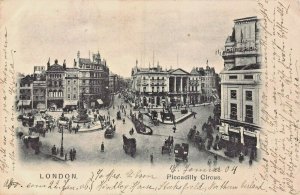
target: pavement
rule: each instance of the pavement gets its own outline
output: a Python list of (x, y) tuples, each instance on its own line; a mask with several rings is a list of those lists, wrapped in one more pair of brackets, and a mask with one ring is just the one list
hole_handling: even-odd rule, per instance
[[(129, 135), (129, 130), (135, 127), (128, 118), (131, 108), (129, 104), (125, 103), (123, 99), (116, 96), (114, 98), (114, 106), (107, 109), (100, 110), (100, 115), (110, 115), (111, 119), (115, 120), (116, 132), (113, 138), (109, 139), (104, 138), (104, 131), (92, 131), (84, 133), (79, 133), (75, 134), (65, 130), (63, 136), (63, 143), (64, 149), (67, 153), (73, 148), (77, 150), (76, 160), (63, 162), (68, 164), (81, 163), (92, 163), (96, 164), (107, 163), (113, 164), (132, 163), (150, 163), (150, 154), (153, 154), (154, 158), (154, 163), (167, 163), (174, 162), (174, 154), (172, 151), (171, 155), (165, 154), (161, 155), (161, 148), (165, 140), (169, 136), (173, 136), (174, 140), (174, 145), (177, 143), (188, 143), (187, 135), (191, 127), (196, 126), (198, 130), (201, 130), (202, 125), (210, 115), (213, 116), (213, 105), (193, 107), (193, 112), (196, 112), (196, 118), (190, 117), (176, 125), (176, 130), (175, 133), (172, 126), (165, 124), (159, 124), (159, 126), (149, 125), (153, 130), (153, 135), (147, 135), (137, 134), (135, 130), (134, 135)], [(40, 141), (42, 142), (41, 152), (45, 154), (50, 154), (53, 144), (60, 148), (62, 137), (56, 128), (54, 131), (47, 133), (45, 137), (40, 137)], [(205, 151), (200, 151), (190, 142), (188, 161), (191, 163), (207, 163), (208, 159), (212, 159), (213, 155), (209, 152)], [(123, 134), (127, 136), (136, 138), (137, 147), (137, 151), (134, 159), (123, 151)], [(20, 146), (22, 150), (21, 158), (32, 163), (32, 159), (36, 160), (53, 161), (50, 157), (32, 154), (32, 149), (28, 149), (24, 148), (24, 144), (20, 141)], [(120, 120), (116, 119), (118, 108), (121, 104), (125, 105), (127, 115), (125, 116), (125, 113), (121, 113), (122, 119), (125, 118), (125, 124)], [(47, 112), (55, 118), (57, 118), (62, 114), (59, 112)], [(76, 110), (75, 112), (65, 114), (66, 117), (76, 116)], [(100, 146), (103, 141), (105, 149), (104, 152), (100, 152)], [(219, 163), (227, 162), (225, 158), (220, 157)], [(22, 127), (25, 133), (28, 127)], [(57, 163), (62, 161), (54, 161)]]

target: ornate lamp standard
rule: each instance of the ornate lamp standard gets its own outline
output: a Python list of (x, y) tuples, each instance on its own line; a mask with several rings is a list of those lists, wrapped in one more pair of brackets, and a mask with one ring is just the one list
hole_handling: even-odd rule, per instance
[(63, 157), (64, 155), (63, 142), (63, 126), (59, 127), (61, 128), (61, 136), (62, 134), (61, 140), (61, 144), (60, 153), (60, 157)]

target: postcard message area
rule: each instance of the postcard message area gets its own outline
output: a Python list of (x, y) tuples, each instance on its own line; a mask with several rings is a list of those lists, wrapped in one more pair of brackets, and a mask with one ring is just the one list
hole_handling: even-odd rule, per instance
[(67, 194), (164, 194), (290, 194), (295, 195), (300, 193), (299, 146), (300, 142), (299, 137), (300, 90), (299, 75), (299, 35), (300, 29), (298, 20), (299, 16), (299, 1), (269, 0), (257, 0), (257, 7), (261, 23), (259, 27), (262, 32), (260, 39), (262, 55), (262, 61), (264, 70), (260, 78), (263, 82), (262, 96), (260, 100), (259, 115), (262, 122), (262, 129), (259, 134), (260, 150), (261, 159), (252, 166), (232, 162), (207, 165), (206, 161), (198, 164), (186, 162), (182, 163), (174, 163), (173, 158), (170, 164), (147, 163), (124, 165), (112, 165), (106, 164), (90, 165), (74, 161), (71, 165), (60, 164), (56, 162), (32, 165), (24, 163), (17, 157), (19, 148), (17, 143), (22, 142), (16, 137), (17, 114), (14, 102), (16, 90), (15, 64), (14, 60), (15, 52), (10, 43), (15, 38), (10, 36), (10, 29), (1, 28), (0, 37), (0, 160), (0, 193), (17, 194), (21, 192), (25, 194), (40, 194), (44, 193)]

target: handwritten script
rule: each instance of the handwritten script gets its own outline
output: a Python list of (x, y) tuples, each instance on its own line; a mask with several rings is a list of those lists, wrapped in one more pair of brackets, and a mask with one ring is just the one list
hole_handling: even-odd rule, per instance
[(300, 109), (299, 96), (300, 91), (299, 84), (299, 76), (297, 66), (297, 59), (292, 47), (289, 46), (294, 39), (289, 35), (291, 31), (291, 24), (287, 21), (291, 21), (290, 8), (290, 4), (286, 3), (288, 1), (271, 1), (259, 0), (258, 2), (261, 15), (262, 15), (261, 28), (263, 32), (261, 37), (262, 53), (262, 60), (265, 67), (264, 78), (264, 88), (261, 101), (261, 118), (264, 129), (261, 134), (261, 144), (262, 158), (259, 177), (268, 184), (268, 192), (283, 194), (281, 193), (299, 194), (299, 181), (295, 180), (295, 175), (299, 165), (299, 107)]
[(0, 173), (7, 173), (15, 169), (15, 129), (13, 123), (15, 119), (15, 115), (13, 101), (15, 93), (15, 79), (14, 64), (13, 55), (14, 51), (10, 50), (8, 44), (8, 33), (5, 29), (5, 33), (1, 34), (0, 41), (1, 49), (0, 77), (0, 108), (1, 112), (0, 119), (0, 153)]

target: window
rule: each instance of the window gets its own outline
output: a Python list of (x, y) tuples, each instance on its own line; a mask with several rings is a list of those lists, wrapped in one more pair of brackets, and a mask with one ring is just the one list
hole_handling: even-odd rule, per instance
[(237, 75), (231, 75), (230, 74), (229, 79), (237, 79)]
[(164, 92), (164, 87), (162, 87), (162, 92)]
[(70, 80), (69, 79), (67, 83), (68, 83), (69, 86), (70, 84)]
[(159, 92), (159, 87), (157, 87), (157, 92)]
[(230, 106), (230, 119), (237, 120), (237, 104), (231, 103)]
[(236, 99), (236, 90), (230, 90), (231, 98), (232, 99)]
[(252, 91), (246, 91), (246, 100), (248, 101), (252, 101)]
[(244, 75), (244, 79), (253, 79), (253, 75)]
[(68, 86), (67, 91), (70, 92), (70, 88)]
[(68, 99), (70, 99), (70, 94), (68, 94)]
[(251, 105), (246, 105), (246, 112), (245, 116), (246, 114), (245, 121), (249, 123), (253, 123), (253, 106)]
[(76, 80), (74, 80), (74, 84), (76, 84)]
[(77, 89), (75, 86), (73, 90), (76, 91)]
[(152, 87), (152, 92), (154, 92), (154, 87)]

